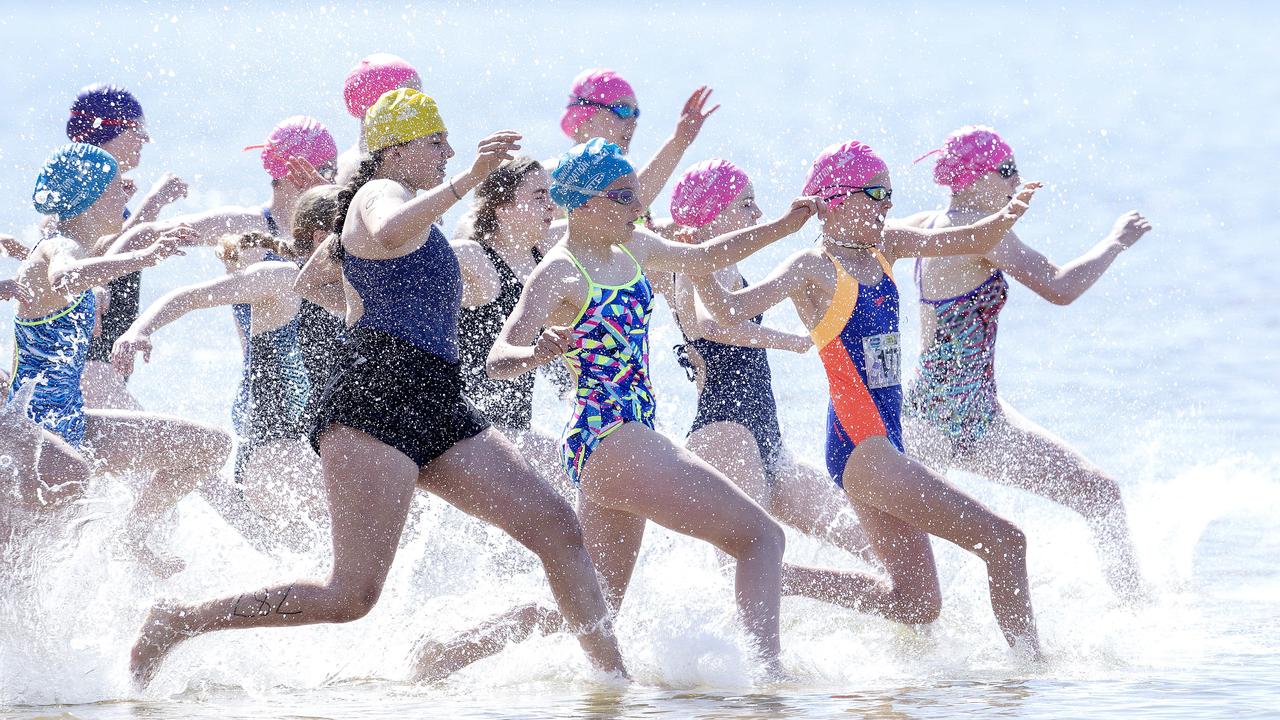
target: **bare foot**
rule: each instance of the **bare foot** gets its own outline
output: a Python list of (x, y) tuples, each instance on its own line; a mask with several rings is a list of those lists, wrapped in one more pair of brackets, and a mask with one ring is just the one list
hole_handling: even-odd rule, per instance
[(536, 629), (544, 633), (557, 631), (561, 625), (559, 614), (531, 603), (510, 610), (474, 628), (444, 642), (423, 638), (414, 648), (412, 658), (412, 681), (417, 682), (436, 682), (479, 660), (500, 652), (506, 645), (523, 641)]
[(150, 684), (161, 663), (178, 644), (194, 636), (194, 633), (181, 626), (180, 613), (172, 607), (157, 605), (152, 608), (144, 622), (138, 638), (131, 650), (130, 667), (135, 687), (140, 690)]

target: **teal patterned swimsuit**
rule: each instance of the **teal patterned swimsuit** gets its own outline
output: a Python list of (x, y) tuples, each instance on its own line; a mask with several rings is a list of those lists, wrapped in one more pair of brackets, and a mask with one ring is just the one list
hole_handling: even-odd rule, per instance
[(14, 363), (9, 391), (9, 398), (27, 382), (35, 381), (37, 386), (26, 411), (31, 419), (63, 438), (73, 447), (80, 448), (85, 434), (84, 401), (81, 391), (81, 379), (88, 356), (95, 320), (96, 297), (91, 290), (86, 290), (65, 308), (38, 319), (15, 319)]
[(640, 422), (653, 429), (655, 405), (648, 372), (648, 326), (653, 296), (652, 288), (637, 262), (635, 276), (627, 284), (615, 286), (597, 284), (573, 255), (565, 250), (589, 284), (588, 299), (573, 326), (570, 350), (563, 356), (576, 381), (575, 410), (564, 434), (561, 458), (564, 469), (574, 484), (579, 483), (588, 457), (603, 439), (627, 422)]

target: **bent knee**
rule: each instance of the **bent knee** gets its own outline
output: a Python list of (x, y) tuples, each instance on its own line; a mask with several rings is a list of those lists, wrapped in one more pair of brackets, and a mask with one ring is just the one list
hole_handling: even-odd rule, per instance
[(1123, 509), (1123, 501), (1118, 484), (1111, 478), (1100, 475), (1089, 480), (1079, 491), (1076, 508), (1084, 517), (1091, 519), (1104, 517)]
[(333, 585), (335, 590), (334, 601), (326, 619), (333, 623), (344, 623), (356, 621), (368, 615), (379, 600), (383, 583), (371, 580), (344, 582)]
[(578, 517), (570, 505), (561, 499), (534, 518), (533, 522), (511, 531), (512, 537), (543, 559), (577, 551), (585, 552), (585, 545), (581, 526)]
[(1027, 546), (1027, 539), (1025, 533), (1018, 527), (1012, 523), (1001, 518), (997, 522), (995, 526), (995, 547), (988, 549), (984, 554), (980, 548), (979, 553), (986, 555), (988, 559), (1008, 558), (1018, 560), (1025, 561)]
[(785, 532), (780, 524), (761, 510), (759, 518), (742, 532), (729, 541), (728, 552), (739, 560), (749, 558), (781, 562), (786, 543)]

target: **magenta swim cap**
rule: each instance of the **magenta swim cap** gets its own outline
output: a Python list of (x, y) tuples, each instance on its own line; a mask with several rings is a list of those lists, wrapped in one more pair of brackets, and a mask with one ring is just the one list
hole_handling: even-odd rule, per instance
[(633, 88), (627, 81), (611, 70), (597, 68), (584, 71), (574, 79), (567, 105), (560, 124), (564, 133), (572, 139), (579, 127), (596, 113), (600, 108), (577, 103), (583, 99), (606, 104), (613, 103), (624, 97), (636, 97)]
[(723, 159), (715, 158), (698, 163), (688, 168), (675, 184), (670, 205), (671, 216), (679, 224), (692, 227), (701, 227), (713, 221), (739, 195), (749, 182), (748, 175), (731, 162)]
[(942, 147), (919, 158), (917, 162), (937, 152), (940, 156), (934, 168), (934, 179), (937, 184), (948, 186), (954, 192), (971, 185), (984, 175), (997, 169), (1003, 161), (1014, 154), (1012, 149), (991, 127), (971, 125), (959, 129), (948, 135)]
[(325, 126), (315, 119), (307, 116), (299, 115), (287, 118), (275, 126), (265, 143), (248, 146), (244, 150), (262, 149), (261, 157), (263, 166), (273, 179), (283, 178), (288, 172), (287, 161), (291, 157), (302, 157), (317, 168), (333, 163), (338, 155), (335, 141)]
[[(887, 170), (887, 165), (869, 146), (857, 141), (851, 141), (830, 146), (822, 151), (815, 160), (807, 176), (803, 191), (804, 195), (826, 197), (844, 188), (863, 187), (876, 175)], [(843, 202), (847, 193), (828, 201), (833, 208)]]
[(410, 85), (421, 86), (421, 80), (416, 70), (400, 57), (386, 53), (377, 53), (362, 59), (347, 75), (344, 86), (344, 98), (349, 114), (359, 119), (363, 119), (368, 111), (377, 101), (386, 92)]

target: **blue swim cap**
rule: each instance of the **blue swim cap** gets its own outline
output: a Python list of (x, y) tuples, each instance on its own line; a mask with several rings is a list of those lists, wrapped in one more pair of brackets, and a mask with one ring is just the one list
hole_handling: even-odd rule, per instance
[(100, 146), (114, 139), (130, 128), (140, 126), (145, 122), (141, 105), (129, 91), (116, 86), (97, 84), (83, 88), (72, 105), (66, 127), (68, 140)]
[(553, 181), (549, 192), (553, 201), (570, 212), (586, 203), (594, 197), (591, 193), (602, 191), (620, 177), (634, 172), (634, 168), (624, 156), (619, 146), (598, 137), (576, 146), (563, 155), (557, 167), (551, 174)]
[(43, 214), (57, 215), (60, 220), (65, 220), (84, 212), (98, 200), (119, 171), (117, 161), (106, 151), (96, 146), (82, 143), (70, 143), (56, 150), (45, 163), (37, 179), (33, 195), (33, 202), (36, 210)]

